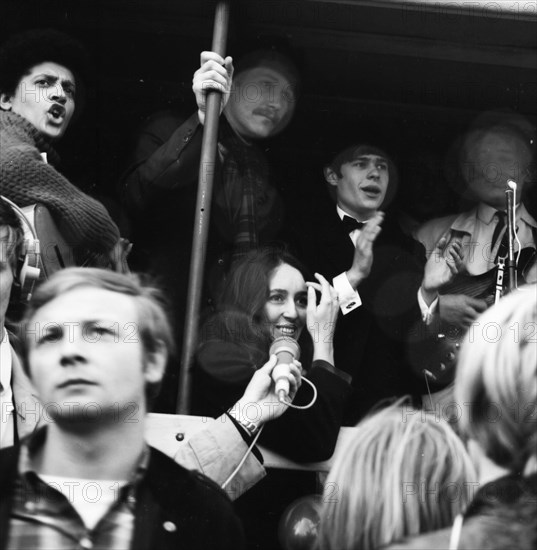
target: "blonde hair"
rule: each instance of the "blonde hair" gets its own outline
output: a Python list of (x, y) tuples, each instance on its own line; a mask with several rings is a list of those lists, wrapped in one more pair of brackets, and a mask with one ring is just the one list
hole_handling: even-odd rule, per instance
[[(144, 355), (147, 356), (160, 350), (168, 354), (174, 350), (173, 336), (165, 309), (165, 302), (160, 290), (144, 283), (141, 277), (135, 274), (123, 274), (108, 270), (93, 268), (72, 267), (59, 270), (37, 288), (28, 304), (22, 323), (23, 345), (23, 366), (27, 374), (30, 375), (29, 359), (30, 339), (36, 335), (34, 331), (26, 329), (39, 309), (58, 297), (68, 292), (82, 288), (93, 288), (111, 291), (131, 297), (138, 314), (137, 324)], [(146, 393), (148, 398), (152, 398), (157, 395), (160, 388), (161, 382), (147, 384)]]
[(471, 328), (462, 348), (457, 368), (455, 383), (455, 399), (462, 409), (460, 427), (463, 434), (477, 442), (489, 458), (497, 464), (514, 472), (523, 472), (530, 461), (535, 460), (537, 445), (537, 433), (534, 416), (537, 404), (537, 298), (535, 285), (531, 285), (512, 293), (484, 313)]
[(403, 406), (399, 403), (377, 413), (361, 422), (356, 435), (337, 456), (325, 487), (321, 525), (319, 535), (319, 547), (325, 550), (371, 550), (407, 537), (449, 526), (470, 499), (471, 480), (476, 479), (473, 467), (461, 441), (446, 422), (427, 413)]

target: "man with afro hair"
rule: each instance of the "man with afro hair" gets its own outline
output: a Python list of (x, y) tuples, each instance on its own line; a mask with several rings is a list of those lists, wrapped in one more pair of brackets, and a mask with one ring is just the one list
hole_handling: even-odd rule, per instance
[(87, 66), (87, 55), (82, 45), (67, 35), (55, 30), (35, 30), (12, 36), (0, 50), (0, 193), (22, 208), (39, 202), (48, 208), (63, 237), (73, 249), (76, 264), (89, 257), (96, 258), (99, 265), (116, 267), (116, 260), (123, 245), (117, 227), (102, 204), (82, 192), (64, 177), (57, 169), (59, 158), (52, 144), (64, 135), (72, 119)]

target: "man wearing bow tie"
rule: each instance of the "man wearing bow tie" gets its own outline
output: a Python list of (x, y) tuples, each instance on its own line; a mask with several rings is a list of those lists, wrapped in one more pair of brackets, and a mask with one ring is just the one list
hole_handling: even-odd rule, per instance
[(294, 231), (298, 253), (310, 268), (330, 278), (339, 294), (341, 312), (335, 335), (335, 364), (346, 364), (346, 372), (354, 372), (354, 394), (350, 400), (346, 423), (352, 425), (381, 400), (409, 394), (418, 398), (427, 391), (422, 377), (414, 376), (406, 357), (408, 330), (420, 320), (421, 314), (417, 298), (421, 286), (427, 301), (437, 296), (436, 290), (456, 269), (457, 245), (445, 250), (444, 242), (427, 266), (423, 247), (402, 230), (394, 213), (381, 213), (394, 196), (397, 185), (397, 174), (393, 162), (383, 151), (375, 147), (360, 144), (350, 146), (338, 154), (323, 171), (329, 192), (336, 201), (320, 200), (314, 206), (314, 213)]

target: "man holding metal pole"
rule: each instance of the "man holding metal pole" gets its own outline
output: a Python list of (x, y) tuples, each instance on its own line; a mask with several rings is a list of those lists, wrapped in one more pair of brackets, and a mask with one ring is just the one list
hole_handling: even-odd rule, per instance
[[(200, 168), (201, 179), (213, 174), (212, 209), (208, 239), (205, 246), (206, 266), (203, 276), (206, 297), (214, 296), (232, 261), (258, 245), (269, 243), (277, 237), (283, 221), (283, 206), (276, 190), (271, 184), (267, 160), (255, 142), (277, 135), (288, 125), (294, 113), (299, 80), (297, 68), (289, 58), (274, 50), (257, 50), (241, 58), (234, 69), (231, 57), (225, 58), (213, 52), (201, 52), (201, 67), (194, 74), (193, 85), (198, 111), (185, 120), (168, 112), (151, 118), (139, 136), (134, 155), (134, 161), (124, 177), (123, 196), (127, 209), (134, 222), (139, 268), (151, 271), (160, 277), (173, 302), (176, 315), (176, 334), (182, 334), (183, 321), (181, 317), (186, 308), (188, 268), (191, 256), (190, 244), (194, 222), (196, 186), (205, 114), (206, 91), (215, 88), (223, 93), (216, 161)], [(158, 407), (164, 411), (173, 408), (170, 399)]]

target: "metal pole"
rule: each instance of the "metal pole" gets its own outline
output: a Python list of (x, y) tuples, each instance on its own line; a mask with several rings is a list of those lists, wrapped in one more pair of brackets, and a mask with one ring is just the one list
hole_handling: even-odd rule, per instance
[[(205, 262), (205, 255), (209, 224), (217, 145), (221, 100), (221, 93), (215, 90), (209, 90), (207, 94), (205, 119), (198, 182), (198, 189), (192, 248), (187, 303), (185, 315), (185, 328), (184, 332), (176, 410), (177, 414), (188, 414), (190, 409), (191, 373), (197, 340), (200, 302), (203, 288), (203, 277)], [(229, 17), (229, 1), (219, 1), (216, 7), (213, 33), (212, 50), (224, 57), (226, 47)]]

